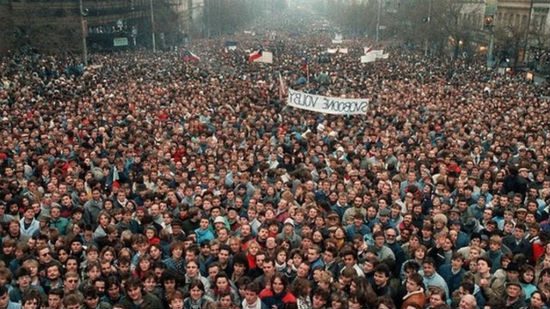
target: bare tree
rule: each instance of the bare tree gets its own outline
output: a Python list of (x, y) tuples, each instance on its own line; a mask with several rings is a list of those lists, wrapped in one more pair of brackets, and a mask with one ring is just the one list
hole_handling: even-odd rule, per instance
[(12, 21), (10, 17), (10, 7), (6, 4), (0, 4), (0, 18), (1, 22), (0, 31), (0, 53), (6, 53), (11, 46), (13, 46), (14, 41), (14, 37), (13, 25)]
[(462, 48), (469, 45), (474, 33), (480, 29), (481, 18), (477, 19), (477, 16), (481, 17), (481, 6), (477, 7), (467, 2), (452, 0), (411, 0), (409, 1), (402, 1), (390, 12), (386, 12), (386, 17), (388, 25), (387, 33), (402, 41), (410, 43), (418, 47), (428, 45), (432, 54), (441, 54), (450, 48), (456, 54)]
[(11, 20), (12, 24), (12, 30), (11, 35), (17, 44), (17, 47), (31, 47), (43, 52), (49, 53), (70, 52), (76, 52), (80, 50), (81, 46), (77, 43), (81, 34), (81, 29), (75, 5), (69, 2), (56, 2), (56, 6), (52, 8), (50, 3), (45, 2), (33, 2), (32, 5), (26, 5), (24, 10), (14, 10), (10, 12), (11, 16), (3, 20)]

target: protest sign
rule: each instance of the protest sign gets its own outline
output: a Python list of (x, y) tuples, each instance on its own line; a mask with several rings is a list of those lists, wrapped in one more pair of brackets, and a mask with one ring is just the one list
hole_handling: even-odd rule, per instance
[(288, 89), (287, 105), (297, 108), (312, 111), (328, 114), (347, 115), (358, 115), (366, 113), (368, 106), (368, 99), (353, 99), (315, 95), (302, 92), (291, 89)]

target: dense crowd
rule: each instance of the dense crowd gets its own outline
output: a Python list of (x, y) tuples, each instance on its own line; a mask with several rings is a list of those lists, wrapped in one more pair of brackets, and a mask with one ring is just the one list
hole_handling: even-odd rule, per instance
[[(390, 59), (367, 64), (358, 63), (364, 47), (373, 44), (366, 39), (345, 40), (349, 54), (326, 54), (332, 35), (312, 19), (281, 18), (266, 31), (213, 40), (198, 40), (186, 47), (202, 58), (199, 62), (184, 62), (180, 53), (137, 51), (91, 56), (91, 64), (81, 76), (66, 69), (78, 65), (72, 58), (31, 54), (11, 54), (0, 61), (0, 238), (0, 308), (117, 308), (185, 308), (306, 309), (337, 308), (461, 308), (546, 308), (550, 297), (550, 226), (548, 222), (550, 197), (550, 102), (540, 95), (546, 90), (526, 81), (520, 76), (498, 75), (478, 64), (458, 59), (428, 59), (398, 47), (390, 48)], [(370, 99), (369, 111), (361, 116), (332, 116), (287, 107), (284, 98), (287, 87), (324, 96)], [(260, 47), (273, 51), (274, 64), (247, 63), (247, 51)], [(224, 39), (238, 40), (238, 50), (224, 50)]]

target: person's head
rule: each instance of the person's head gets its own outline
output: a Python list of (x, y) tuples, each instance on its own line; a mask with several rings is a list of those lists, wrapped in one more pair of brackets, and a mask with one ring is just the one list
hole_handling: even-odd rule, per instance
[(155, 274), (151, 271), (147, 271), (142, 277), (143, 287), (144, 292), (150, 293), (153, 292), (157, 284), (156, 278)]
[(170, 309), (183, 309), (184, 307), (184, 296), (182, 292), (178, 290), (176, 290), (169, 295), (168, 296), (168, 305)]
[(477, 306), (476, 298), (472, 295), (470, 294), (468, 294), (461, 297), (459, 305), (458, 309), (475, 309)]
[(127, 281), (125, 286), (126, 288), (127, 296), (131, 301), (135, 302), (140, 301), (143, 297), (143, 293), (142, 291), (143, 285), (140, 279), (136, 277), (132, 277)]
[(514, 229), (514, 233), (513, 231), (514, 237), (518, 240), (523, 239), (524, 235), (525, 237), (526, 226), (523, 224), (517, 224)]
[(442, 305), (446, 303), (446, 294), (444, 290), (442, 288), (438, 287), (430, 287), (430, 291), (429, 304), (431, 308)]
[(432, 257), (427, 257), (422, 263), (424, 274), (426, 277), (430, 277), (434, 275), (436, 271), (435, 270), (435, 262)]
[(201, 280), (197, 279), (192, 279), (189, 285), (189, 296), (190, 296), (192, 300), (199, 300), (203, 295), (205, 291), (204, 285), (203, 284)]
[(230, 281), (228, 275), (224, 272), (222, 271), (217, 274), (215, 278), (215, 289), (219, 291), (228, 291), (230, 287)]
[(529, 284), (530, 283), (534, 283), (535, 277), (535, 268), (530, 265), (524, 265), (521, 272), (520, 279), (521, 282)]
[(9, 302), (9, 294), (7, 289), (5, 285), (0, 285), (0, 308), (7, 308), (7, 306)]
[(100, 277), (92, 281), (92, 285), (95, 289), (97, 291), (97, 295), (101, 298), (104, 294), (105, 296), (105, 288), (106, 284), (105, 279), (106, 278)]
[(492, 264), (491, 260), (485, 257), (481, 257), (477, 258), (477, 271), (481, 274), (485, 274), (489, 273), (491, 268)]
[(26, 309), (36, 309), (41, 308), (41, 305), (42, 299), (38, 290), (33, 289), (29, 289), (24, 293), (23, 294), (21, 301), (21, 308)]
[(380, 231), (378, 231), (373, 234), (374, 242), (375, 246), (379, 248), (383, 246), (385, 243), (385, 237), (384, 232)]
[(21, 289), (25, 289), (30, 286), (31, 281), (31, 277), (29, 272), (26, 268), (20, 267), (15, 273), (15, 279), (17, 284)]
[(223, 291), (218, 297), (218, 308), (224, 309), (225, 308), (231, 308), (233, 301), (231, 293), (228, 291)]
[(264, 274), (267, 278), (271, 278), (271, 277), (275, 272), (275, 261), (273, 258), (269, 257), (267, 257), (262, 264), (262, 269), (264, 273)]
[[(382, 296), (377, 300), (375, 308), (378, 309), (396, 309), (393, 299), (387, 296)], [(407, 306), (406, 309), (409, 309)]]
[(260, 283), (256, 282), (253, 281), (246, 285), (245, 292), (245, 299), (248, 305), (252, 305), (256, 303), (258, 300), (258, 294), (259, 294), (261, 290)]
[(522, 296), (522, 288), (518, 281), (511, 281), (506, 284), (506, 293), (507, 297), (511, 299), (515, 299)]
[(42, 245), (38, 247), (37, 246), (37, 251), (40, 264), (44, 264), (43, 265), (51, 262), (53, 258), (52, 257), (51, 249), (46, 245)]
[(348, 302), (348, 309), (358, 309), (362, 308), (361, 300), (359, 296), (360, 295), (354, 294), (350, 295), (349, 295), (347, 302)]
[(319, 259), (321, 251), (320, 247), (317, 245), (312, 245), (307, 251), (308, 261), (311, 263), (315, 262), (318, 258)]
[(109, 298), (115, 300), (119, 298), (121, 293), (121, 285), (119, 279), (115, 276), (111, 276), (106, 279), (105, 288), (106, 286), (106, 293)]
[(88, 308), (96, 308), (98, 304), (100, 299), (98, 294), (96, 290), (93, 286), (90, 286), (85, 288), (82, 294), (83, 294), (84, 302)]
[(207, 271), (208, 273), (208, 277), (212, 282), (216, 280), (215, 279), (217, 275), (220, 271), (220, 264), (216, 262), (209, 264)]
[(74, 272), (67, 272), (64, 277), (64, 284), (65, 292), (70, 292), (75, 291), (78, 289), (79, 283), (80, 282), (78, 273)]
[(355, 265), (357, 258), (355, 251), (351, 250), (343, 250), (341, 254), (341, 255), (343, 259), (345, 267), (346, 266), (351, 266)]
[[(62, 304), (63, 296), (64, 294), (62, 289), (60, 288), (56, 288), (49, 290), (47, 298), (48, 308), (52, 309), (56, 309), (61, 308)], [(1, 306), (0, 307), (4, 308), (5, 307)]]
[(272, 277), (270, 282), (273, 293), (278, 294), (284, 292), (282, 291), (286, 291), (288, 283), (287, 282), (286, 277), (278, 273), (277, 273)]
[(539, 291), (536, 291), (531, 294), (530, 303), (532, 307), (533, 308), (535, 308), (539, 309), (544, 307), (547, 302), (547, 296), (543, 293)]
[(46, 276), (49, 280), (54, 281), (61, 277), (61, 272), (60, 265), (52, 262), (46, 266)]
[(424, 288), (423, 279), (421, 275), (417, 273), (411, 273), (406, 280), (406, 289), (408, 293), (421, 290)]
[(308, 278), (310, 270), (310, 264), (306, 261), (304, 261), (298, 265), (297, 273), (297, 277), (300, 278)]
[(198, 275), (199, 271), (199, 266), (197, 262), (193, 260), (186, 263), (186, 271), (187, 275), (191, 278), (195, 278)]
[(390, 277), (391, 277), (391, 272), (387, 264), (381, 263), (375, 267), (374, 272), (374, 281), (375, 285), (379, 287), (383, 287), (387, 285)]
[(225, 245), (221, 245), (218, 254), (218, 259), (219, 263), (224, 264), (228, 262), (231, 252), (231, 250), (229, 246)]
[(63, 299), (63, 303), (64, 309), (81, 309), (81, 304), (85, 301), (79, 293), (73, 293), (66, 295)]
[(490, 237), (489, 242), (489, 247), (490, 251), (496, 252), (496, 251), (500, 250), (500, 249), (502, 245), (502, 240), (501, 236), (497, 235), (494, 235)]
[(319, 289), (318, 289), (313, 293), (312, 302), (312, 309), (317, 309), (324, 308), (328, 302), (329, 298), (329, 292), (325, 290)]

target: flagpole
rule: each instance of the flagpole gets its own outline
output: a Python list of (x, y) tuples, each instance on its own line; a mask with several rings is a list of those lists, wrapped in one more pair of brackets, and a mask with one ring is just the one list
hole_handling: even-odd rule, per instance
[(282, 82), (282, 77), (280, 73), (280, 72), (278, 73), (279, 77), (279, 100), (282, 101), (282, 88), (281, 90)]
[(307, 84), (309, 84), (310, 80), (309, 75), (309, 65), (310, 64), (306, 63), (307, 80)]

